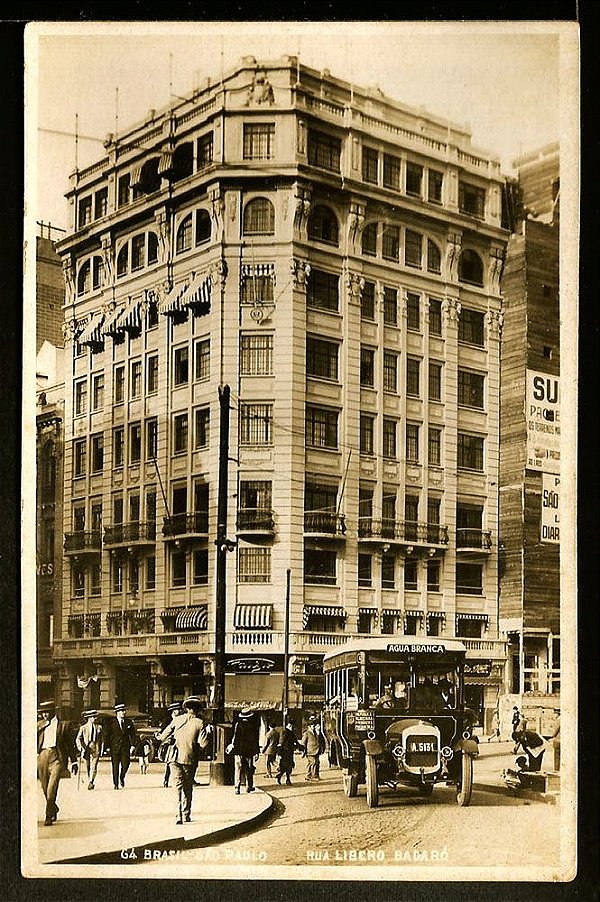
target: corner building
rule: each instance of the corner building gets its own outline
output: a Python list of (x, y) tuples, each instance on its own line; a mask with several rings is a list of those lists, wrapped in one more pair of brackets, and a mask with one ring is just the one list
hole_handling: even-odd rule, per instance
[(62, 703), (72, 707), (74, 686), (89, 679), (102, 707), (122, 698), (132, 709), (151, 712), (190, 691), (211, 702), (214, 682), (217, 501), (221, 385), (231, 387), (227, 529), (225, 699), (228, 710), (249, 704), (263, 711), (281, 709), (286, 625), (286, 578), (289, 569), (289, 709), (318, 709), (323, 699), (322, 654), (355, 634), (460, 636), (468, 647), (469, 701), (481, 717), (496, 706), (506, 645), (498, 639), (497, 598), (500, 293), (499, 281), (508, 233), (501, 225), (502, 178), (497, 161), (471, 148), (468, 132), (383, 96), (300, 65), (294, 56), (265, 64), (245, 56), (236, 70), (119, 136), (108, 135), (104, 159), (71, 177), (72, 235), (60, 243), (67, 288), (65, 316), (71, 344), (66, 411), (63, 632), (57, 653), (62, 666)]

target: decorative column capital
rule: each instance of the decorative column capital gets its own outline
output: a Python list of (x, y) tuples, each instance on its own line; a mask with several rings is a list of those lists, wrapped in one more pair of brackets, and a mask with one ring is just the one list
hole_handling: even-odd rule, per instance
[(494, 311), (488, 310), (485, 315), (485, 323), (490, 334), (497, 337), (501, 334), (503, 323), (503, 313), (500, 311)]
[(346, 279), (350, 302), (360, 303), (365, 283), (365, 278), (356, 273), (348, 272)]
[(220, 290), (224, 290), (228, 271), (227, 265), (226, 261), (221, 258), (213, 263), (210, 268), (210, 274), (213, 285), (218, 286)]
[(79, 326), (77, 319), (74, 317), (62, 323), (62, 328), (63, 340), (65, 344), (73, 342), (78, 334)]
[(306, 283), (311, 271), (311, 265), (306, 261), (293, 258), (290, 261), (290, 270), (294, 288), (301, 290), (306, 290)]
[(460, 316), (461, 308), (460, 302), (455, 298), (445, 298), (442, 302), (441, 308), (443, 316), (449, 322), (456, 322)]

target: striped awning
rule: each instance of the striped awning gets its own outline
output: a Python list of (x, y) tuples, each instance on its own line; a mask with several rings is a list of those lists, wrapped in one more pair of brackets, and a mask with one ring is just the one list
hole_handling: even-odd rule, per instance
[(130, 300), (125, 309), (119, 318), (117, 328), (120, 330), (124, 329), (130, 331), (139, 331), (142, 325), (141, 308), (141, 299)]
[(428, 611), (427, 614), (427, 619), (435, 619), (446, 620), (446, 613), (439, 611)]
[(174, 286), (164, 299), (159, 305), (159, 313), (166, 315), (181, 313), (184, 308), (181, 302), (183, 297), (188, 289), (189, 283), (185, 282)]
[(345, 620), (347, 616), (346, 612), (343, 607), (339, 606), (325, 605), (305, 605), (303, 611), (303, 628), (307, 626), (310, 616), (317, 616), (341, 619)]
[(403, 612), (401, 609), (397, 609), (383, 608), (381, 613), (388, 616), (394, 616), (399, 617), (403, 616)]
[(359, 607), (358, 612), (361, 615), (374, 615), (378, 613), (378, 609), (375, 607)]
[(187, 608), (179, 612), (176, 617), (174, 626), (175, 630), (206, 630), (208, 627), (208, 610), (207, 605)]
[(181, 308), (190, 307), (202, 307), (210, 309), (211, 289), (212, 284), (210, 275), (203, 274), (194, 278), (189, 286), (180, 297), (179, 301)]
[(139, 185), (141, 180), (141, 176), (143, 165), (144, 164), (140, 164), (132, 168), (130, 176), (130, 183), (131, 187)]
[(255, 263), (251, 264), (247, 263), (243, 263), (241, 267), (241, 277), (242, 279), (254, 277), (271, 277), (274, 281), (275, 273), (275, 264), (271, 262), (269, 263)]
[(104, 319), (104, 315), (101, 311), (92, 314), (90, 320), (84, 328), (78, 339), (80, 344), (99, 344), (103, 342), (102, 331), (102, 326)]
[(106, 317), (102, 326), (102, 335), (115, 335), (123, 331), (123, 327), (121, 326), (120, 319), (124, 311), (124, 307), (117, 307), (113, 312)]
[(272, 628), (272, 614), (273, 606), (270, 604), (241, 604), (235, 606), (234, 613), (234, 628)]
[(411, 616), (421, 618), (423, 618), (423, 611), (419, 610), (411, 609), (407, 610), (405, 610), (404, 615), (407, 616)]
[(158, 168), (158, 173), (162, 174), (171, 170), (172, 167), (173, 151), (169, 149), (162, 151), (160, 156)]
[(489, 622), (489, 615), (485, 614), (477, 613), (456, 613), (456, 620), (469, 620), (482, 621)]

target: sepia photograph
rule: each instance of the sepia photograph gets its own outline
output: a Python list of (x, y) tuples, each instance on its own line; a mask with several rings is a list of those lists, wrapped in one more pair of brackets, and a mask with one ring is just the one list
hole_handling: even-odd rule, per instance
[(579, 31), (576, 22), (552, 21), (379, 22), (30, 22), (25, 29), (25, 238), (22, 495), (22, 605), (21, 870), (25, 878), (217, 880), (569, 882), (577, 875), (577, 375), (579, 232)]

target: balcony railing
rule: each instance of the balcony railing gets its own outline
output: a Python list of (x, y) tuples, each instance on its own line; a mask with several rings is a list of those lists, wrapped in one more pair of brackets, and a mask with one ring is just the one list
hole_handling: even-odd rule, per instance
[(142, 522), (135, 521), (127, 523), (115, 524), (106, 527), (104, 534), (104, 545), (128, 545), (134, 543), (139, 543), (154, 542), (156, 538), (156, 524), (153, 522)]
[(172, 515), (171, 517), (164, 517), (162, 533), (165, 538), (169, 538), (185, 536), (195, 536), (208, 537), (208, 512), (204, 511), (198, 512), (190, 512)]
[(305, 511), (304, 516), (304, 533), (323, 536), (334, 536), (341, 537), (345, 536), (346, 530), (345, 515), (336, 513), (317, 511)]
[(97, 552), (101, 551), (102, 541), (100, 529), (91, 531), (79, 531), (65, 534), (64, 541), (64, 550), (67, 554), (87, 552)]
[(273, 533), (275, 529), (273, 511), (267, 508), (243, 508), (238, 511), (237, 520), (237, 532), (256, 533)]
[(448, 545), (448, 527), (437, 524), (422, 523), (414, 521), (399, 521), (385, 518), (380, 520), (369, 517), (359, 517), (359, 523), (358, 534), (360, 538), (399, 542), (407, 544), (415, 543), (429, 545)]
[(474, 551), (488, 551), (492, 548), (491, 531), (474, 528), (456, 528), (456, 548), (463, 551), (467, 550)]

